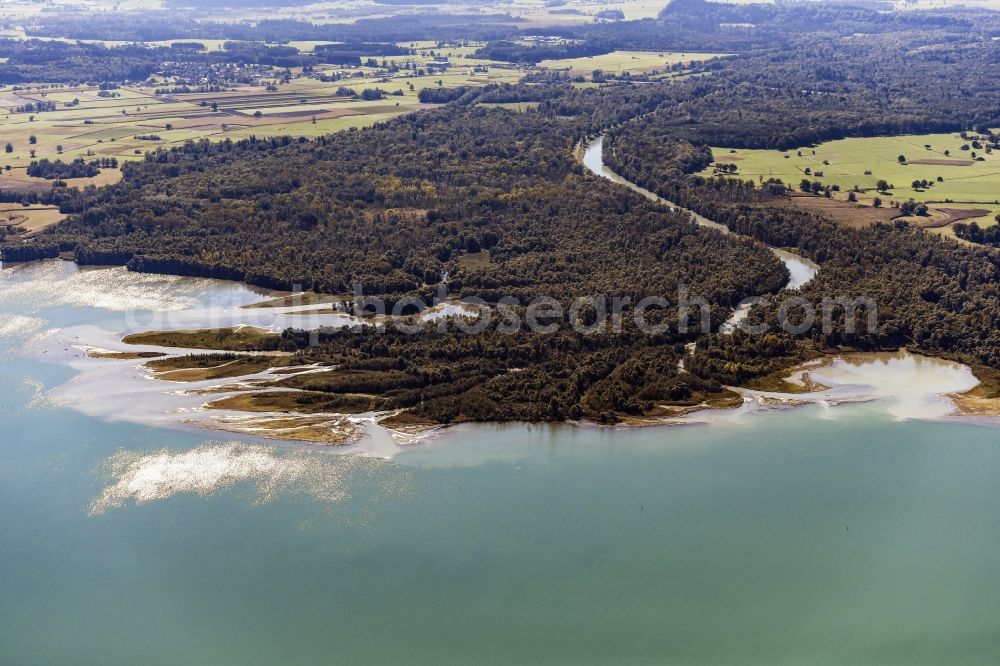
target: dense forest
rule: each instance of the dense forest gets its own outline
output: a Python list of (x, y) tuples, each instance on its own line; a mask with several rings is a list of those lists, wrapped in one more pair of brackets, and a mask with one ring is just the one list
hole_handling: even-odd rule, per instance
[(640, 415), (655, 411), (661, 402), (676, 405), (694, 404), (707, 397), (722, 394), (720, 383), (676, 369), (685, 348), (671, 343), (670, 336), (655, 340), (637, 333), (584, 335), (563, 329), (549, 335), (487, 331), (473, 336), (455, 330), (431, 331), (415, 336), (358, 327), (323, 333), (317, 346), (308, 334), (288, 330), (282, 337), (281, 348), (301, 351), (295, 360), (300, 363), (336, 363), (337, 372), (308, 374), (277, 380), (270, 387), (301, 389), (298, 409), (359, 412), (375, 409), (407, 409), (420, 419), (446, 423), (461, 420), (505, 420), (554, 421), (585, 418), (612, 423), (625, 415)]
[(584, 41), (576, 42), (569, 41), (550, 44), (528, 45), (514, 41), (493, 41), (476, 50), (476, 55), (491, 60), (536, 64), (542, 60), (586, 57), (608, 53), (614, 50), (612, 43), (607, 43), (594, 39)]
[(100, 173), (100, 168), (118, 168), (117, 160), (113, 158), (102, 158), (86, 161), (82, 158), (77, 158), (68, 163), (61, 160), (49, 160), (44, 158), (40, 160), (32, 161), (27, 168), (28, 176), (50, 179), (81, 178), (94, 176)]
[[(70, 218), (29, 241), (4, 245), (5, 260), (30, 260), (68, 252), (85, 264), (126, 264), (134, 270), (239, 279), (260, 285), (348, 295), (356, 285), (393, 303), (412, 296), (427, 301), (442, 287), (453, 297), (479, 297), (489, 302), (550, 296), (564, 303), (581, 296), (673, 297), (682, 284), (708, 301), (714, 331), (743, 296), (778, 293), (752, 310), (750, 321), (770, 323), (770, 335), (681, 333), (674, 302), (656, 313), (669, 326), (653, 335), (627, 324), (622, 332), (465, 333), (454, 327), (414, 336), (365, 328), (323, 332), (317, 346), (304, 331), (286, 331), (280, 344), (302, 362), (337, 364), (346, 374), (289, 378), (280, 385), (303, 389), (302, 400), (328, 409), (406, 408), (421, 418), (444, 422), (467, 419), (616, 419), (720, 395), (723, 384), (744, 384), (826, 350), (912, 347), (1000, 368), (1000, 252), (949, 242), (899, 223), (853, 229), (789, 204), (785, 184), (695, 175), (714, 160), (709, 146), (783, 149), (841, 137), (970, 130), (994, 141), (989, 129), (1000, 126), (994, 14), (975, 12), (882, 13), (879, 5), (729, 6), (682, 0), (671, 4), (657, 20), (590, 26), (573, 49), (594, 53), (631, 43), (666, 49), (702, 34), (707, 48), (740, 52), (739, 57), (711, 60), (676, 80), (580, 88), (558, 79), (482, 88), (442, 88), (426, 99), (448, 106), (313, 140), (285, 138), (190, 143), (150, 153), (144, 161), (125, 164), (120, 184), (50, 195)], [(780, 291), (788, 272), (761, 243), (795, 250), (820, 264), (819, 274), (798, 292), (817, 307), (827, 298), (871, 298), (878, 303), (878, 329), (850, 331), (843, 311), (835, 312), (829, 328), (795, 335), (779, 330)], [(629, 179), (736, 232), (726, 236), (696, 226), (683, 211), (667, 209), (584, 171), (572, 155), (581, 140), (605, 132), (605, 161)], [(498, 41), (484, 48), (509, 59), (535, 61), (541, 47)], [(485, 103), (538, 102), (523, 114), (480, 106)], [(969, 226), (960, 232), (990, 243), (994, 232)], [(684, 343), (698, 343), (679, 370)], [(870, 28), (864, 40), (852, 37), (862, 23)], [(756, 31), (721, 26), (754, 23)]]
[[(362, 284), (369, 293), (391, 298), (430, 290), (446, 271), (454, 294), (474, 293), (490, 300), (505, 294), (526, 300), (543, 293), (557, 298), (626, 292), (638, 296), (668, 293), (682, 280), (721, 306), (729, 306), (747, 295), (775, 289), (784, 279), (780, 264), (754, 245), (699, 230), (682, 214), (663, 211), (631, 193), (585, 175), (570, 153), (577, 133), (573, 122), (536, 114), (515, 114), (497, 109), (453, 107), (407, 116), (366, 131), (349, 131), (312, 142), (283, 139), (212, 143), (204, 141), (150, 154), (144, 162), (124, 164), (124, 180), (115, 186), (83, 192), (60, 205), (65, 212), (78, 213), (37, 240), (75, 253), (81, 263), (128, 263), (137, 269), (241, 279), (264, 286), (291, 288), (293, 284), (325, 293), (350, 293), (353, 284)], [(5, 258), (17, 258), (22, 248), (5, 247)]]
[(41, 40), (0, 39), (0, 76), (0, 84), (14, 84), (30, 82), (57, 82), (82, 81), (99, 83), (108, 81), (143, 80), (155, 71), (161, 61), (167, 59), (164, 52), (159, 58), (154, 55), (157, 50), (144, 47), (128, 47), (108, 48), (98, 45)]

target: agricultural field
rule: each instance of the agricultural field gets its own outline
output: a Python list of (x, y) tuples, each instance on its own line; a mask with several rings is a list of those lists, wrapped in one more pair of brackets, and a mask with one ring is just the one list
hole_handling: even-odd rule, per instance
[(23, 229), (30, 234), (61, 220), (64, 216), (57, 207), (37, 205), (27, 206), (11, 204), (0, 204), (0, 227), (10, 228), (14, 227)]
[[(393, 73), (381, 67), (320, 67), (312, 77), (293, 70), (292, 79), (269, 90), (264, 79), (258, 86), (240, 85), (222, 92), (157, 94), (155, 86), (145, 85), (102, 91), (92, 86), (62, 86), (39, 84), (0, 88), (0, 190), (47, 191), (56, 180), (27, 175), (32, 161), (115, 160), (117, 164), (142, 158), (147, 151), (204, 138), (216, 140), (287, 135), (313, 137), (350, 128), (363, 127), (427, 106), (418, 101), (419, 90), (438, 87), (479, 86), (494, 82), (516, 82), (524, 73), (517, 67), (469, 58), (475, 47), (428, 49), (415, 56), (397, 60), (413, 60), (421, 69), (436, 56), (451, 54), (450, 67), (444, 71), (401, 71)], [(121, 175), (118, 167), (102, 167), (97, 176), (62, 179), (70, 186), (101, 185), (115, 182)], [(367, 100), (344, 93), (346, 88), (360, 95), (365, 90), (381, 89), (383, 98)], [(25, 106), (54, 103), (53, 111), (26, 111)], [(156, 85), (170, 88), (170, 82), (160, 79)], [(320, 74), (341, 80), (320, 81)]]
[[(295, 80), (275, 92), (249, 87), (225, 92), (204, 94), (154, 95), (152, 90), (133, 88), (119, 90), (120, 98), (103, 99), (96, 97), (96, 89), (68, 88), (38, 91), (0, 91), (0, 136), (13, 150), (0, 153), (0, 189), (48, 189), (52, 182), (27, 175), (28, 165), (35, 160), (114, 159), (118, 162), (141, 158), (146, 151), (202, 138), (235, 140), (251, 136), (295, 135), (312, 136), (368, 124), (419, 108), (415, 93), (371, 102), (336, 94), (336, 84), (304, 83)], [(90, 178), (66, 180), (69, 185), (113, 183), (119, 170), (103, 168), (100, 175)], [(39, 113), (18, 113), (13, 110), (30, 102), (57, 101), (57, 110)], [(75, 106), (65, 107), (67, 97), (80, 100)], [(377, 86), (371, 81), (353, 85), (358, 88)]]
[(727, 55), (720, 53), (693, 53), (642, 51), (615, 51), (604, 55), (575, 58), (547, 60), (539, 62), (539, 67), (554, 70), (567, 70), (571, 76), (589, 76), (594, 70), (599, 69), (606, 73), (620, 74), (625, 72), (639, 74), (655, 70), (661, 70), (676, 64), (688, 64), (694, 61), (703, 61)]
[(530, 109), (538, 108), (539, 102), (504, 102), (502, 103), (479, 103), (476, 105), (485, 108), (496, 108), (505, 109), (517, 112), (524, 112)]
[(498, 10), (523, 18), (528, 26), (538, 25), (571, 24), (588, 23), (594, 21), (594, 14), (604, 10), (621, 10), (626, 20), (633, 20), (656, 17), (666, 3), (658, 0), (619, 0), (610, 2), (606, 0), (569, 0), (563, 4), (556, 4), (542, 0), (514, 0), (509, 4), (496, 3)]
[[(859, 187), (858, 201), (870, 204), (878, 195), (886, 206), (911, 199), (929, 204), (935, 223), (946, 219), (933, 210), (973, 210), (983, 213), (964, 221), (976, 220), (980, 225), (993, 225), (995, 214), (1000, 213), (1000, 152), (990, 151), (984, 143), (978, 151), (972, 144), (974, 137), (963, 138), (958, 134), (929, 134), (889, 137), (843, 139), (787, 151), (713, 148), (716, 164), (736, 164), (736, 177), (755, 179), (778, 178), (796, 187), (805, 178), (841, 188), (836, 197), (845, 199), (847, 191)], [(880, 195), (875, 189), (879, 180), (884, 180), (892, 186), (888, 192)], [(913, 182), (928, 180), (928, 187), (913, 188)], [(711, 176), (715, 167), (709, 167), (702, 174)], [(949, 217), (963, 217), (960, 213)]]

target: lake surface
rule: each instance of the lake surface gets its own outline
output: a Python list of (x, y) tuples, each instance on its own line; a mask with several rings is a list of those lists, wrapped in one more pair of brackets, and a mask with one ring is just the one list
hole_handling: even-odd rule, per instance
[[(413, 664), (996, 664), (1000, 657), (1000, 429), (952, 420), (902, 420), (895, 387), (910, 386), (922, 363), (889, 359), (877, 401), (753, 412), (703, 425), (628, 430), (524, 425), (462, 426), (386, 458), (246, 440), (215, 433), (93, 416), (68, 391), (83, 364), (70, 342), (78, 335), (111, 338), (168, 311), (189, 322), (221, 301), (234, 305), (261, 299), (242, 285), (94, 270), (54, 262), (0, 269), (0, 591), (0, 664), (272, 664), (276, 663)], [(855, 363), (843, 362), (824, 370), (823, 379), (867, 382)]]

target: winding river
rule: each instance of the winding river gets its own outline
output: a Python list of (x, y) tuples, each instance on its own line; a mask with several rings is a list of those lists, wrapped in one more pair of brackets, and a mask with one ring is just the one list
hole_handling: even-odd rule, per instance
[[(582, 155), (582, 162), (587, 169), (599, 176), (629, 188), (650, 200), (676, 210), (687, 212), (698, 225), (727, 234), (733, 233), (726, 226), (675, 204), (626, 179), (607, 166), (603, 159), (603, 149), (604, 135), (602, 134), (585, 145)], [(819, 268), (817, 264), (801, 256), (779, 248), (767, 246), (770, 250), (788, 268), (790, 279), (783, 289), (798, 289), (812, 279), (816, 274)], [(760, 298), (752, 298), (745, 301), (738, 306), (731, 317), (724, 323), (721, 330), (725, 333), (731, 333), (747, 316), (751, 307), (758, 302)]]

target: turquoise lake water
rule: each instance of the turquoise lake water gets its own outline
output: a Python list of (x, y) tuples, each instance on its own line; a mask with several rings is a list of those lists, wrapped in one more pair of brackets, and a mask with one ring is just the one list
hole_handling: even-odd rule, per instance
[[(949, 421), (896, 421), (877, 402), (836, 408), (808, 407), (765, 414), (739, 424), (622, 430), (522, 425), (461, 427), (385, 459), (255, 442), (232, 443), (228, 434), (98, 420), (53, 397), (77, 373), (36, 337), (52, 330), (92, 324), (114, 332), (147, 306), (139, 290), (128, 292), (80, 279), (74, 267), (4, 267), (0, 281), (0, 664), (906, 664), (1000, 664), (1000, 428)], [(245, 298), (242, 286), (170, 280), (157, 297), (188, 307), (221, 295)], [(134, 299), (134, 309), (115, 311), (115, 299)], [(96, 286), (110, 301), (86, 293)]]

